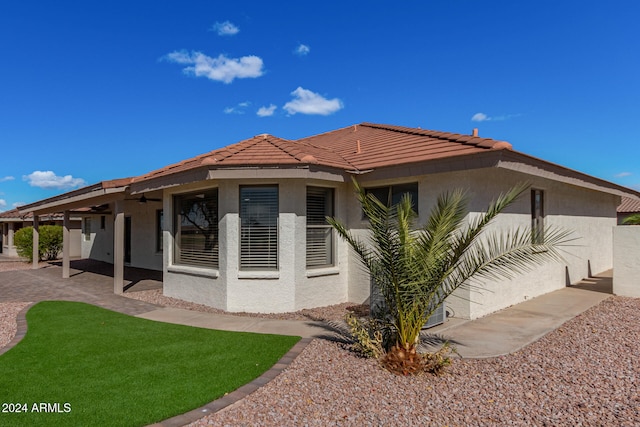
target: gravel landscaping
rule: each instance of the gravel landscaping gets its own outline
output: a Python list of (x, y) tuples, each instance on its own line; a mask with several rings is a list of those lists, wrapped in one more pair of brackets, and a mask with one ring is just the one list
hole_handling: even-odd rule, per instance
[(300, 426), (352, 426), (412, 425), (419, 426), (486, 426), (490, 425), (543, 426), (640, 426), (640, 357), (640, 299), (612, 297), (517, 353), (502, 357), (478, 360), (456, 360), (445, 376), (398, 377), (380, 369), (374, 361), (359, 358), (331, 342), (314, 340), (284, 373), (251, 395), (224, 410), (195, 422), (191, 426)]
[[(336, 343), (314, 339), (282, 374), (252, 394), (221, 411), (198, 420), (191, 426), (299, 426), (370, 426), (394, 425), (423, 426), (610, 426), (635, 426), (640, 424), (640, 300), (614, 296), (566, 323), (560, 328), (514, 354), (490, 359), (456, 359), (444, 376), (399, 377), (382, 370), (375, 361), (358, 357)], [(342, 318), (347, 309), (359, 309), (349, 304), (333, 306), (293, 313), (262, 315), (261, 317), (298, 320)], [(15, 335), (16, 315), (28, 302), (0, 303), (0, 347), (5, 346)], [(162, 305), (216, 312), (222, 311), (162, 296), (160, 291), (128, 292), (127, 296)]]
[(199, 304), (189, 302), (169, 297), (162, 295), (162, 290), (158, 289), (154, 290), (133, 292), (126, 292), (123, 296), (158, 305), (211, 313), (270, 319), (306, 321), (313, 320), (317, 321), (328, 320), (342, 320), (347, 311), (361, 313), (368, 310), (367, 306), (346, 303), (330, 306), (301, 310), (296, 312), (280, 313), (258, 313), (230, 312)]

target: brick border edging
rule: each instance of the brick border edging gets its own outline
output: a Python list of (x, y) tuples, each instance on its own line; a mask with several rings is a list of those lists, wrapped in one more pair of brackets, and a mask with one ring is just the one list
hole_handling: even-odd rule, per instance
[(307, 346), (314, 338), (301, 338), (280, 360), (267, 371), (259, 377), (232, 392), (201, 407), (148, 426), (149, 427), (181, 427), (198, 420), (208, 415), (213, 414), (239, 401), (249, 395), (275, 378), (287, 368), (293, 361)]
[(0, 355), (1, 355), (12, 349), (14, 347), (23, 339), (27, 332), (26, 312), (38, 302), (32, 302), (19, 311), (16, 317), (17, 328), (16, 333), (12, 340), (6, 345), (0, 349)]

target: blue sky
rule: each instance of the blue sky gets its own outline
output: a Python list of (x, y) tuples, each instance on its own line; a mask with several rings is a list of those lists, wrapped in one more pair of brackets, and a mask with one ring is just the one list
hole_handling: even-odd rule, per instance
[(0, 212), (99, 181), (137, 175), (263, 133), (294, 139), (366, 121), (464, 133), (478, 126), (480, 135), (511, 142), (516, 150), (640, 190), (640, 38), (637, 31), (640, 2), (633, 0), (603, 1), (367, 1), (275, 2), (253, 1), (37, 1), (2, 2), (0, 14)]

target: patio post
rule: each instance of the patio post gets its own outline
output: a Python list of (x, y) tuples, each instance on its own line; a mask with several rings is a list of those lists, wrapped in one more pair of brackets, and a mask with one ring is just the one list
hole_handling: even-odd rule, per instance
[(124, 291), (124, 249), (125, 251), (124, 224), (125, 220), (124, 215), (124, 200), (115, 200), (114, 219), (114, 252), (114, 294), (122, 294)]
[(32, 255), (33, 259), (32, 264), (32, 269), (38, 269), (39, 259), (39, 218), (34, 211), (33, 218), (33, 226), (32, 249)]
[(62, 274), (62, 278), (70, 278), (70, 214), (69, 210), (65, 210), (63, 218), (63, 247)]

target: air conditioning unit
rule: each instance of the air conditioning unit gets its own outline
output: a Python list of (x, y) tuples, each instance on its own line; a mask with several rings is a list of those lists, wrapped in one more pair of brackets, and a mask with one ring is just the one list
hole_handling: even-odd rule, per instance
[(445, 322), (446, 318), (446, 311), (445, 302), (443, 302), (435, 311), (429, 318), (425, 324), (422, 329), (427, 329), (441, 324)]

